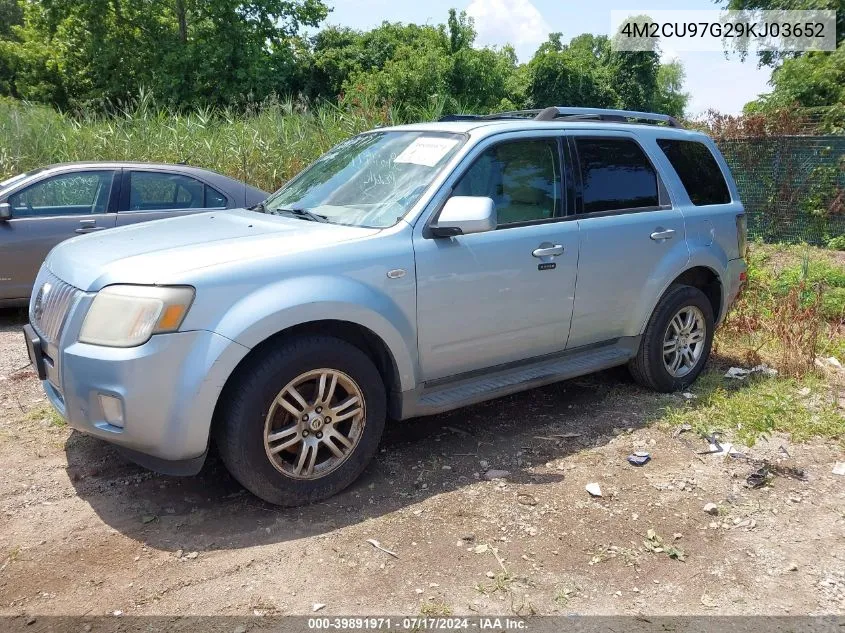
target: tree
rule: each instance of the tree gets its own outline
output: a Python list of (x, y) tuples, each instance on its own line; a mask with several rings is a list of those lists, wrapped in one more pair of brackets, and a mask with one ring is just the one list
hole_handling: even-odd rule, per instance
[(529, 64), (530, 81), (528, 90), (531, 104), (535, 109), (556, 105), (600, 107), (609, 107), (615, 104), (615, 95), (610, 85), (607, 65), (609, 45), (606, 37), (586, 34), (576, 37), (567, 45), (562, 45), (559, 33), (552, 33), (547, 42), (541, 44)]
[(23, 9), (17, 0), (0, 0), (0, 95), (18, 96), (14, 87), (14, 79), (17, 67), (17, 57), (15, 53), (15, 46), (18, 41), (15, 31), (23, 22)]
[[(655, 105), (657, 90), (657, 77), (660, 65), (658, 46), (651, 40), (641, 41), (639, 50), (612, 50), (609, 56), (610, 81), (617, 95), (617, 107), (624, 109), (638, 111), (652, 111)], [(639, 24), (652, 21), (648, 16), (640, 15), (629, 18), (620, 28), (620, 33), (627, 24)], [(622, 37), (618, 31), (616, 38)]]
[(655, 111), (677, 117), (683, 117), (689, 98), (689, 94), (683, 91), (685, 72), (680, 61), (676, 60), (659, 66), (657, 77), (657, 91), (655, 97), (654, 107)]
[(427, 116), (442, 108), (487, 111), (498, 107), (501, 103), (520, 98), (517, 85), (508, 82), (517, 65), (515, 53), (509, 45), (499, 49), (473, 47), (475, 33), (472, 21), (466, 14), (450, 10), (447, 23), (435, 26), (383, 22), (379, 27), (366, 32), (329, 27), (313, 37), (313, 52), (311, 71), (306, 92), (312, 98), (333, 98), (342, 93), (346, 99), (359, 99), (370, 104), (391, 105), (408, 109), (416, 116)]
[(745, 106), (746, 112), (755, 112), (800, 106), (809, 108), (840, 105), (845, 105), (845, 46), (840, 46), (834, 53), (812, 52), (793, 59), (787, 59), (772, 74), (772, 92), (763, 96)]
[[(730, 10), (743, 11), (772, 10), (836, 10), (836, 44), (838, 49), (845, 40), (845, 0), (724, 0), (725, 7)], [(776, 68), (783, 60), (802, 56), (800, 53), (784, 53), (776, 51), (760, 51), (758, 55), (759, 64)]]
[(221, 105), (266, 97), (273, 93), (295, 93), (302, 87), (295, 53), (302, 47), (297, 36), (301, 26), (317, 26), (328, 12), (321, 0), (102, 0), (36, 0), (26, 3), (24, 26), (18, 29), (21, 41), (14, 54), (19, 67), (14, 86), (22, 96), (49, 101), (61, 107), (98, 106), (136, 97), (144, 86), (160, 99), (178, 106)]

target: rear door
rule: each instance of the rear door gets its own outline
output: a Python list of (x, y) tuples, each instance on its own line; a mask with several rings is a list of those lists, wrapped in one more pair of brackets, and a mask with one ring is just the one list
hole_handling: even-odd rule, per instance
[(576, 179), (576, 211), (580, 228), (580, 247), (577, 288), (568, 348), (638, 335), (664, 285), (683, 269), (689, 258), (683, 215), (672, 203), (645, 144), (631, 133), (598, 130), (570, 133), (567, 149)]
[(135, 223), (219, 209), (228, 208), (228, 199), (222, 192), (195, 178), (180, 173), (154, 170), (124, 169), (117, 225), (122, 226)]
[(25, 299), (29, 297), (37, 272), (50, 249), (61, 241), (77, 235), (103, 230), (115, 226), (116, 195), (114, 195), (115, 169), (81, 170), (51, 175), (7, 193), (1, 202), (8, 202), (12, 207), (12, 219), (0, 223), (0, 300)]

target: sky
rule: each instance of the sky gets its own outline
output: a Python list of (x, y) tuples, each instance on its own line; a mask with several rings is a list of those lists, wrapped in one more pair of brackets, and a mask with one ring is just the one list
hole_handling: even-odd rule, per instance
[[(549, 32), (562, 32), (564, 43), (582, 33), (609, 34), (611, 10), (633, 10), (640, 14), (647, 14), (649, 10), (686, 9), (718, 9), (712, 0), (685, 0), (682, 6), (670, 0), (589, 0), (585, 2), (570, 2), (560, 0), (326, 0), (332, 10), (327, 20), (328, 24), (368, 30), (384, 21), (426, 24), (446, 23), (449, 8), (464, 10), (474, 18), (477, 34), (476, 46), (513, 44), (521, 62), (528, 61), (539, 44), (547, 39)], [(768, 83), (770, 68), (757, 69), (756, 58), (750, 57), (742, 62), (735, 54), (727, 58), (723, 52), (676, 52), (664, 46), (663, 60), (678, 59), (683, 63), (686, 73), (684, 90), (691, 94), (686, 114), (695, 116), (711, 108), (727, 114), (738, 114), (745, 103), (770, 90)]]

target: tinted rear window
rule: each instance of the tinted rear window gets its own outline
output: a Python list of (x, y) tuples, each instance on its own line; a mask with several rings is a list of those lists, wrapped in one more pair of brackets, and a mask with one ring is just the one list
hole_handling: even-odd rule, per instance
[(586, 213), (655, 207), (659, 206), (658, 185), (655, 171), (649, 160), (638, 144), (631, 140), (619, 138), (577, 138), (576, 143), (583, 184), (583, 212)]
[(698, 206), (730, 203), (729, 191), (722, 173), (710, 149), (702, 142), (670, 139), (658, 139), (657, 143), (663, 151), (676, 171), (693, 204)]

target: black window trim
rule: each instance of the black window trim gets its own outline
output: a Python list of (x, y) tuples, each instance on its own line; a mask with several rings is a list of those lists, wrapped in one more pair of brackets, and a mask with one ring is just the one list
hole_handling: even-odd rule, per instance
[(563, 194), (571, 185), (571, 174), (564, 159), (564, 153), (565, 133), (555, 134), (553, 130), (542, 130), (545, 134), (536, 134), (522, 136), (516, 135), (511, 136), (512, 132), (502, 132), (509, 136), (503, 140), (495, 139), (500, 134), (492, 135), (476, 146), (477, 151), (470, 156), (465, 157), (449, 177), (452, 182), (450, 186), (444, 186), (433, 198), (436, 202), (435, 207), (423, 228), (422, 235), (424, 239), (443, 239), (434, 235), (430, 228), (435, 224), (445, 204), (452, 196), (454, 187), (473, 166), (480, 156), (491, 148), (508, 143), (531, 141), (553, 141), (557, 144), (558, 162), (560, 169), (561, 186), (560, 191), (561, 214), (554, 217), (502, 225), (498, 225), (490, 232), (516, 228), (569, 221), (576, 218), (571, 213), (571, 206), (569, 196)]
[[(664, 183), (660, 172), (643, 146), (635, 136), (623, 133), (613, 134), (577, 133), (567, 133), (567, 144), (576, 191), (575, 193), (574, 218), (583, 219), (650, 212), (664, 210), (670, 210), (674, 208)], [(631, 141), (638, 146), (656, 175), (659, 204), (645, 207), (634, 207), (592, 212), (583, 212), (583, 183), (576, 141), (580, 139), (594, 139), (598, 140), (613, 139), (622, 139)]]
[(229, 195), (211, 184), (200, 176), (192, 173), (188, 174), (178, 170), (155, 167), (132, 166), (123, 168), (121, 180), (119, 188), (120, 192), (119, 202), (116, 206), (116, 213), (150, 213), (185, 210), (190, 209), (189, 207), (179, 207), (168, 209), (142, 210), (129, 210), (129, 199), (131, 172), (150, 173), (156, 173), (182, 176), (193, 179), (203, 185), (203, 206), (206, 199), (206, 187), (209, 187), (224, 197), (226, 201), (225, 207), (209, 207), (195, 208), (191, 210), (205, 210), (212, 211), (230, 208), (234, 201)]

